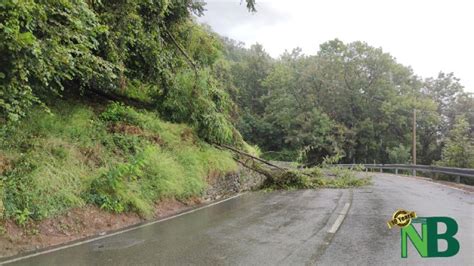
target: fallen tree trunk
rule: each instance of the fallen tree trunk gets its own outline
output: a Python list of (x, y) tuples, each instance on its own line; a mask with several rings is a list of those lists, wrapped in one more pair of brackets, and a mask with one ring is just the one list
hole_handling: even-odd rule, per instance
[[(301, 188), (310, 188), (311, 186), (310, 180), (312, 176), (301, 171), (293, 171), (289, 169), (281, 167), (265, 160), (252, 155), (233, 147), (226, 145), (216, 145), (219, 149), (225, 148), (235, 153), (234, 161), (235, 160), (244, 167), (256, 172), (266, 177), (263, 187), (283, 189), (292, 187)], [(242, 160), (242, 157), (246, 157), (248, 160)], [(269, 167), (264, 167), (264, 165), (271, 166)]]
[(233, 158), (244, 167), (251, 170), (256, 172), (266, 177), (267, 178), (273, 179), (273, 175), (271, 174), (267, 171), (260, 169), (262, 168), (256, 167), (253, 163), (251, 166), (246, 163), (247, 162), (242, 162), (241, 160)]
[(246, 156), (263, 163), (265, 164), (273, 167), (280, 170), (288, 170), (288, 169), (278, 166), (265, 160), (254, 156), (243, 151), (237, 149), (229, 145), (221, 144), (222, 145), (214, 144), (219, 147), (225, 148), (241, 155), (242, 155)]

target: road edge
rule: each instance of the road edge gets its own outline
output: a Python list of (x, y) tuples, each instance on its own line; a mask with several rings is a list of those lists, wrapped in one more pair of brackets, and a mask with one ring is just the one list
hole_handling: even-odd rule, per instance
[(145, 227), (166, 221), (182, 216), (228, 201), (237, 198), (249, 192), (242, 192), (227, 198), (209, 203), (206, 203), (200, 206), (199, 205), (193, 208), (162, 218), (137, 224), (114, 231), (109, 232), (103, 235), (96, 235), (88, 238), (76, 240), (69, 243), (61, 244), (57, 246), (53, 246), (40, 250), (34, 251), (30, 254), (16, 255), (0, 259), (0, 265), (4, 265), (15, 262), (34, 257), (69, 248), (92, 242), (103, 239), (120, 234), (136, 230)]

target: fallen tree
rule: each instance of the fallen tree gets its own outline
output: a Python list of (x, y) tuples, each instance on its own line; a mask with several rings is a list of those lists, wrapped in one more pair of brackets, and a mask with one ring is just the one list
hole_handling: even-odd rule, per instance
[(357, 177), (353, 170), (333, 167), (329, 168), (319, 167), (291, 169), (281, 167), (276, 164), (250, 154), (234, 147), (227, 145), (221, 145), (215, 144), (216, 148), (231, 150), (234, 154), (234, 160), (243, 166), (267, 177), (262, 188), (277, 189), (306, 189), (326, 187), (333, 188), (342, 188), (362, 186), (370, 184), (371, 177)]

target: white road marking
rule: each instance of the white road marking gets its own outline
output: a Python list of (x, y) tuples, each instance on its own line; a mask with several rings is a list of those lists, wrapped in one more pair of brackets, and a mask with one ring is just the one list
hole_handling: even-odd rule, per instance
[(344, 219), (348, 212), (349, 206), (350, 208), (350, 203), (345, 203), (345, 206), (344, 206), (342, 211), (337, 218), (333, 225), (328, 232), (334, 234), (338, 229), (342, 223)]
[(175, 218), (188, 214), (210, 207), (241, 196), (242, 195), (247, 193), (245, 191), (244, 193), (240, 193), (234, 196), (206, 205), (168, 217), (158, 220), (153, 221), (119, 231), (104, 235), (99, 235), (99, 236), (74, 243), (50, 249), (35, 253), (20, 257), (19, 257), (4, 261), (0, 261), (0, 265), (2, 265), (22, 260), (57, 251), (77, 246), (95, 241), (131, 231), (151, 225), (169, 220)]

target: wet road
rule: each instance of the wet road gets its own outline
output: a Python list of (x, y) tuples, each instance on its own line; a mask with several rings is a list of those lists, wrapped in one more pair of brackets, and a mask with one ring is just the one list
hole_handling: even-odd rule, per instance
[[(381, 174), (376, 174), (373, 179), (375, 185), (351, 190), (331, 189), (248, 193), (225, 202), (165, 221), (117, 235), (80, 245), (14, 262), (17, 265), (207, 265), (295, 265), (310, 264), (333, 265), (349, 264), (354, 265), (391, 265), (406, 264), (473, 265), (474, 261), (474, 194), (413, 178)], [(400, 258), (400, 229), (387, 229), (386, 223), (394, 211), (399, 208), (416, 211), (419, 216), (450, 216), (456, 220), (460, 228), (456, 237), (460, 243), (460, 251), (456, 256), (449, 258), (421, 258), (410, 243), (407, 260)]]

